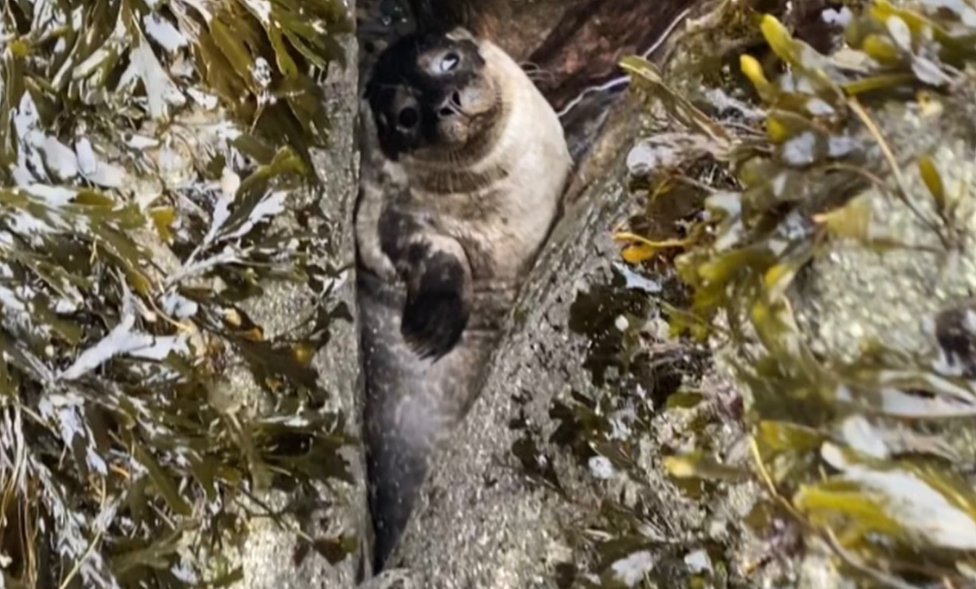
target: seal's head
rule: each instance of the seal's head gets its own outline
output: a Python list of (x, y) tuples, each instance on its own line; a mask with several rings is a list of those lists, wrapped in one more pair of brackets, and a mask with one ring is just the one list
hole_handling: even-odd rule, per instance
[(500, 82), (494, 78), (476, 39), (464, 29), (456, 29), (448, 33), (429, 33), (406, 36), (386, 48), (378, 59), (366, 87), (366, 97), (375, 120), (380, 146), (387, 157), (396, 160), (406, 153), (434, 152), (455, 152), (463, 149), (490, 129), (501, 109), (502, 101)]

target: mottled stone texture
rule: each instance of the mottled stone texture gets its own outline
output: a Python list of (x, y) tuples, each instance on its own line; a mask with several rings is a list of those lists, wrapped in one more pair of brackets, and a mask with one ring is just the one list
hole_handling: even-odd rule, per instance
[[(297, 229), (299, 210), (313, 210), (309, 224), (318, 237), (310, 264), (340, 268), (354, 260), (352, 221), (359, 167), (355, 136), (358, 113), (356, 95), (358, 83), (357, 44), (351, 35), (342, 41), (350, 67), (343, 69), (338, 63), (332, 66), (325, 84), (325, 94), (333, 127), (331, 147), (313, 153), (316, 169), (324, 184), (321, 189), (295, 195), (288, 200), (289, 210), (275, 221)], [(252, 521), (248, 540), (241, 550), (244, 573), (243, 587), (257, 589), (354, 588), (368, 566), (364, 547), (334, 566), (323, 557), (311, 550), (297, 567), (294, 558), (299, 539), (293, 531), (282, 529), (269, 519), (261, 518)], [(313, 360), (328, 399), (325, 410), (339, 410), (346, 416), (348, 433), (358, 437), (361, 430), (361, 390), (357, 324), (344, 319), (336, 319), (330, 326), (331, 339)], [(345, 451), (355, 483), (351, 485), (330, 481), (330, 487), (320, 487), (319, 506), (300, 521), (290, 518), (290, 524), (316, 537), (334, 538), (345, 535), (355, 535), (365, 543), (369, 528), (365, 501), (364, 464), (361, 448), (349, 447)], [(311, 316), (315, 304), (323, 303), (330, 308), (342, 302), (355, 311), (354, 278), (348, 270), (330, 298), (323, 302), (304, 284), (276, 284), (247, 310), (269, 333), (278, 334), (294, 329), (297, 318)], [(272, 507), (283, 508), (292, 498), (278, 494), (264, 498)]]

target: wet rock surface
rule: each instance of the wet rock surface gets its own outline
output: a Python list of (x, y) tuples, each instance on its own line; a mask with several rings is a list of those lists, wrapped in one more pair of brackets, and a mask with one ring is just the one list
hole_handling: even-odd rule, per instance
[(420, 589), (427, 586), (422, 583), (418, 575), (409, 569), (402, 568), (400, 569), (389, 569), (385, 570), (376, 576), (361, 584), (357, 589)]

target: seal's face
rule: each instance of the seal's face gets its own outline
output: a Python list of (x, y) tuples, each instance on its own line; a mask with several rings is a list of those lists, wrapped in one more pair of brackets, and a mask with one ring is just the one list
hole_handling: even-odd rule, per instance
[(465, 31), (459, 29), (449, 33), (435, 33), (407, 36), (385, 49), (376, 64), (366, 88), (366, 97), (375, 118), (380, 146), (388, 157), (395, 160), (405, 153), (453, 151), (463, 148), (488, 129), (501, 106), (500, 90), (489, 74), (489, 69), (475, 39)]

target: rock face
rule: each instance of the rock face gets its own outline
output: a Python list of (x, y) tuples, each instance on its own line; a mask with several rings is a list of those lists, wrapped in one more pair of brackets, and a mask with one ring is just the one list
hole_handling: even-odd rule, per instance
[(799, 319), (815, 350), (833, 362), (851, 362), (859, 355), (861, 343), (873, 340), (913, 353), (924, 353), (936, 346), (934, 319), (941, 310), (976, 293), (976, 259), (965, 244), (976, 232), (976, 209), (968, 197), (976, 188), (976, 152), (972, 140), (974, 110), (968, 104), (951, 97), (931, 103), (924, 110), (915, 105), (895, 105), (874, 115), (890, 147), (903, 161), (917, 161), (920, 156), (929, 155), (948, 196), (957, 199), (958, 207), (944, 231), (957, 237), (959, 244), (946, 247), (928, 219), (938, 219), (937, 202), (932, 196), (918, 165), (906, 165), (900, 176), (906, 191), (907, 203), (892, 197), (886, 189), (871, 188), (858, 197), (872, 212), (872, 224), (876, 224), (878, 235), (896, 236), (903, 247), (875, 251), (860, 247), (836, 247), (829, 256), (818, 257), (811, 266), (808, 278), (801, 282), (794, 298), (800, 310)]
[[(361, 545), (334, 565), (314, 551), (294, 565), (301, 541), (294, 531), (283, 529), (267, 518), (256, 520), (241, 551), (244, 570), (244, 586), (256, 589), (294, 589), (354, 587), (365, 576), (369, 576), (369, 518), (366, 503), (364, 454), (359, 446), (348, 446), (343, 449), (354, 482), (350, 484), (335, 482), (320, 487), (320, 494), (306, 518), (292, 522), (305, 533), (318, 538), (356, 538)], [(351, 228), (357, 192), (358, 167), (355, 140), (357, 121), (356, 96), (358, 73), (355, 67), (342, 68), (337, 64), (331, 68), (325, 93), (329, 100), (329, 114), (334, 132), (331, 147), (313, 153), (314, 165), (324, 179), (321, 190), (295, 194), (280, 221), (297, 231), (300, 211), (316, 208), (309, 222), (322, 249), (313, 253), (312, 264), (321, 267), (343, 268), (354, 260), (354, 243)], [(361, 434), (362, 418), (358, 323), (350, 318), (331, 321), (329, 342), (320, 349), (313, 360), (324, 390), (328, 393), (326, 410), (338, 410), (347, 416), (346, 431), (357, 439)], [(284, 332), (292, 328), (296, 317), (310, 316), (318, 302), (306, 285), (280, 284), (269, 290), (249, 311), (271, 332)], [(355, 281), (346, 270), (336, 280), (326, 305), (332, 310), (339, 304), (355, 311)], [(347, 36), (343, 43), (349, 62), (355, 63), (357, 50), (355, 39)], [(282, 508), (294, 499), (278, 494), (265, 499), (274, 507)]]
[[(920, 103), (896, 103), (871, 111), (887, 145), (903, 167), (897, 174), (889, 167), (881, 173), (887, 184), (858, 191), (857, 202), (871, 212), (872, 233), (880, 240), (891, 238), (899, 245), (879, 249), (856, 241), (840, 241), (810, 263), (790, 293), (800, 334), (823, 366), (865, 370), (864, 388), (837, 397), (840, 404), (850, 403), (859, 408), (854, 417), (836, 418), (837, 447), (827, 443), (820, 449), (825, 462), (838, 469), (837, 479), (862, 480), (877, 473), (897, 474), (891, 488), (878, 485), (879, 501), (901, 501), (902, 508), (892, 514), (906, 530), (919, 529), (919, 552), (962, 543), (976, 549), (976, 517), (951, 511), (919, 515), (943, 500), (930, 486), (949, 480), (955, 494), (976, 492), (976, 445), (971, 424), (976, 411), (973, 336), (973, 294), (976, 290), (976, 138), (971, 97), (976, 90), (971, 76), (951, 95)], [(824, 587), (822, 553), (833, 553), (824, 547), (807, 555), (800, 580), (802, 587)], [(896, 459), (912, 451), (942, 464), (928, 479), (910, 462)], [(937, 173), (948, 204), (942, 212), (932, 179), (917, 162), (926, 157)], [(873, 376), (891, 371), (933, 379), (933, 383), (917, 385)], [(830, 458), (838, 446), (857, 457), (849, 465)], [(959, 526), (952, 534), (938, 537), (923, 530)], [(936, 383), (945, 377), (961, 387), (952, 392)], [(860, 140), (869, 145), (877, 140), (866, 131)], [(851, 579), (834, 579), (838, 586), (851, 586)]]

